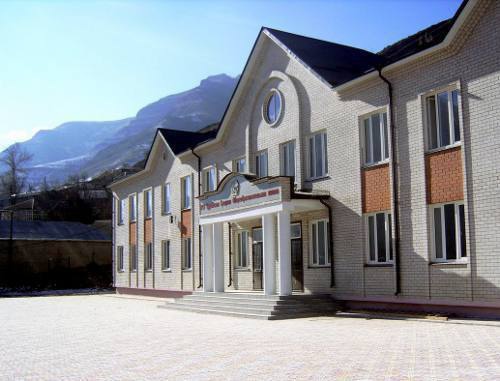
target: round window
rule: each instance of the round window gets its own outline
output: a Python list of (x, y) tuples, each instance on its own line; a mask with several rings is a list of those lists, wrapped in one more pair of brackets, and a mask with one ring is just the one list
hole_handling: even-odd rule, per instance
[(281, 114), (282, 105), (281, 96), (279, 92), (273, 89), (268, 97), (265, 106), (264, 113), (266, 121), (270, 124), (274, 124), (278, 121)]

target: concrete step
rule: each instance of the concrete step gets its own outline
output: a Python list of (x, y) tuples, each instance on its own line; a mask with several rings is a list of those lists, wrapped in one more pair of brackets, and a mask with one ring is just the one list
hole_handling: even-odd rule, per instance
[(334, 300), (330, 298), (320, 298), (294, 299), (275, 299), (253, 298), (241, 298), (233, 297), (217, 296), (213, 296), (189, 295), (177, 300), (200, 302), (215, 302), (219, 303), (242, 304), (247, 304), (249, 303), (263, 305), (283, 305), (287, 304), (292, 305), (304, 305), (324, 303), (334, 303)]

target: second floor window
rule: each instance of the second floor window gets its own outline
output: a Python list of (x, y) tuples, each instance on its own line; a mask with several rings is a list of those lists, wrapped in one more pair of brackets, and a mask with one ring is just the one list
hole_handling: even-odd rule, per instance
[(182, 197), (182, 201), (181, 199), (182, 205), (182, 209), (190, 209), (191, 207), (191, 176), (188, 176), (181, 179)]
[(393, 257), (391, 233), (391, 213), (380, 212), (378, 213), (370, 214), (365, 216), (367, 235), (367, 255), (369, 263), (389, 263), (393, 261)]
[(280, 150), (280, 171), (282, 176), (295, 176), (295, 141), (291, 141), (281, 145)]
[(239, 158), (233, 161), (233, 172), (242, 173), (244, 173), (246, 170), (246, 161), (244, 157), (240, 158)]
[(150, 189), (144, 191), (144, 201), (145, 205), (144, 214), (145, 218), (151, 218), (152, 216), (153, 207), (152, 202), (153, 204), (152, 194), (152, 190)]
[(118, 218), (117, 221), (119, 225), (123, 224), (124, 223), (125, 207), (126, 199), (120, 199), (122, 200), (117, 200)]
[(260, 151), (256, 156), (255, 168), (257, 177), (264, 177), (268, 176), (268, 160), (267, 151)]
[(203, 188), (204, 192), (208, 192), (213, 191), (216, 189), (217, 181), (216, 167), (211, 167), (206, 169), (205, 169), (203, 173)]
[(459, 95), (458, 90), (439, 92), (426, 97), (426, 107), (427, 121), (428, 149), (434, 149), (454, 144), (461, 140), (460, 132), (458, 99)]
[(136, 221), (137, 217), (137, 195), (135, 194), (129, 196), (129, 218), (130, 222), (132, 222)]
[(314, 135), (309, 138), (309, 177), (312, 179), (320, 178), (326, 176), (328, 172), (327, 153), (327, 142), (326, 133), (322, 132)]
[(386, 112), (374, 114), (364, 119), (363, 118), (364, 153), (364, 160), (365, 164), (373, 164), (381, 162), (389, 158), (388, 141), (387, 114)]
[(163, 214), (167, 214), (171, 213), (171, 190), (170, 183), (166, 183), (163, 187), (163, 196), (162, 194), (163, 202)]

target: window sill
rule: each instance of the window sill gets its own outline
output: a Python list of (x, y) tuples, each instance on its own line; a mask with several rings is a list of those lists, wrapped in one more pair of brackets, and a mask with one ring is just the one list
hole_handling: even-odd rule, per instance
[(152, 219), (152, 215), (151, 217), (146, 217), (145, 216), (144, 221), (151, 220)]
[(182, 208), (181, 211), (190, 211), (191, 209), (191, 207), (187, 208)]
[(365, 267), (372, 268), (389, 268), (393, 267), (393, 263), (367, 263), (363, 266)]
[(439, 262), (433, 262), (429, 263), (429, 266), (438, 267), (467, 267), (469, 263), (470, 262), (466, 261), (461, 260), (463, 261), (459, 261)]
[(137, 270), (130, 270), (130, 273), (137, 273)]
[(151, 273), (154, 271), (151, 269), (146, 269), (145, 272), (147, 273)]
[(445, 146), (427, 150), (425, 153), (426, 155), (428, 154), (432, 154), (438, 152), (444, 151), (463, 146), (461, 141), (450, 145)]
[(390, 161), (389, 159), (386, 160), (374, 163), (365, 164), (360, 168), (365, 169), (371, 169), (384, 166), (389, 165)]
[(305, 181), (310, 183), (317, 182), (329, 179), (331, 179), (331, 177), (327, 174), (325, 175), (320, 177), (310, 178), (306, 179)]
[(121, 269), (117, 270), (117, 273), (123, 273), (126, 271), (124, 269)]
[(328, 265), (309, 265), (308, 268), (311, 269), (324, 269), (329, 268), (331, 267), (329, 263)]
[(235, 267), (234, 270), (240, 272), (247, 272), (252, 270), (248, 267)]
[(183, 271), (181, 272), (192, 272), (192, 269), (190, 268), (186, 268), (181, 270)]
[(162, 269), (162, 272), (165, 273), (170, 273), (173, 271), (169, 268), (167, 269)]
[(161, 214), (161, 216), (168, 216), (172, 215), (172, 212), (166, 212), (162, 211)]
[(137, 221), (137, 219), (132, 219), (128, 222), (131, 223), (136, 223)]
[(124, 222), (119, 222), (118, 221), (117, 226), (123, 226), (124, 224)]

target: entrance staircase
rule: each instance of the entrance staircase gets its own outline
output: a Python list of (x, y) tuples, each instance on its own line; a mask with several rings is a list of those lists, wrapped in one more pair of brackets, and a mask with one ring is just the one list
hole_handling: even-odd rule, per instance
[(333, 315), (340, 307), (338, 303), (328, 295), (311, 295), (299, 294), (287, 296), (283, 296), (273, 295), (269, 296), (256, 293), (238, 293), (234, 292), (216, 293), (194, 292), (194, 293), (175, 300), (158, 307), (163, 308), (203, 313), (259, 319), (273, 320)]

